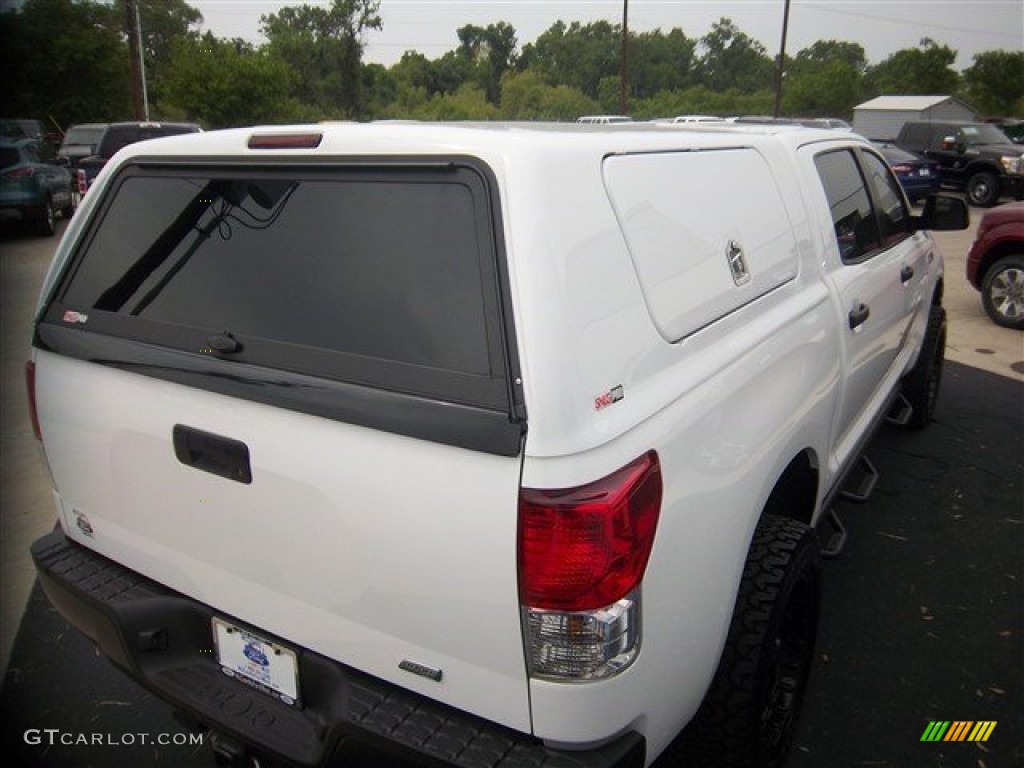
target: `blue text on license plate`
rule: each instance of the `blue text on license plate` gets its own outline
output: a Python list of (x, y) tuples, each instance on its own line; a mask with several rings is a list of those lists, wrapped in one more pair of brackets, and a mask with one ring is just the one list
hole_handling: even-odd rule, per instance
[(296, 654), (292, 650), (217, 618), (213, 618), (212, 624), (218, 662), (223, 672), (291, 705), (298, 701), (298, 667)]

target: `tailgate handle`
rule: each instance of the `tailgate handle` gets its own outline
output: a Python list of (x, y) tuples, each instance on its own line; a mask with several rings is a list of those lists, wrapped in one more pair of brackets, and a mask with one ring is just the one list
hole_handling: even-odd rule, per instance
[(206, 432), (179, 424), (173, 427), (173, 441), (176, 458), (184, 465), (241, 483), (248, 484), (252, 483), (252, 478), (248, 447), (244, 442)]

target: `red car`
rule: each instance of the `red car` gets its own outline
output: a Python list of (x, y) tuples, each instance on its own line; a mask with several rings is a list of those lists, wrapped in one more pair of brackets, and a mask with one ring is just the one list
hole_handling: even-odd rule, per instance
[(967, 277), (970, 283), (981, 292), (985, 311), (996, 324), (1015, 329), (1024, 329), (1024, 202), (1014, 202), (994, 208), (985, 213), (979, 224), (975, 240), (968, 254), (967, 263)]

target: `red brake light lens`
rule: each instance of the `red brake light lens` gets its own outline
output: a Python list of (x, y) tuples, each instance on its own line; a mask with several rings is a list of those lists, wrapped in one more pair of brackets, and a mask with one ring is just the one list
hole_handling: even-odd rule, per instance
[(35, 170), (31, 167), (21, 167), (4, 173), (4, 177), (12, 179), (23, 178), (29, 178), (34, 176)]
[(42, 440), (41, 430), (38, 416), (36, 399), (35, 374), (35, 364), (33, 360), (26, 363), (26, 380), (30, 418), (36, 440)]
[(901, 164), (892, 166), (893, 172), (897, 174), (907, 174), (912, 173), (913, 169), (911, 166)]
[(653, 544), (662, 498), (662, 485), (659, 460), (656, 453), (651, 451), (605, 478), (581, 487), (559, 490), (521, 489), (519, 504), (519, 557), (521, 601), (531, 608), (564, 611), (587, 611), (608, 606), (631, 592), (642, 580)]
[(251, 135), (248, 141), (248, 149), (313, 149), (319, 146), (323, 137), (321, 133), (305, 133), (303, 134), (279, 134)]

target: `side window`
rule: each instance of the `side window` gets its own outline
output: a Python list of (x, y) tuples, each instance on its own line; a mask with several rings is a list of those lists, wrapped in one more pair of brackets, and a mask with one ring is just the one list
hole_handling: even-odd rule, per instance
[(878, 156), (868, 152), (861, 152), (869, 187), (875, 204), (881, 238), (881, 246), (886, 249), (909, 235), (909, 216), (898, 181), (894, 178), (886, 162)]
[(849, 150), (839, 150), (821, 154), (815, 157), (815, 164), (827, 198), (842, 260), (847, 263), (859, 262), (880, 247), (881, 241), (877, 221), (873, 212), (870, 198), (854, 154)]

